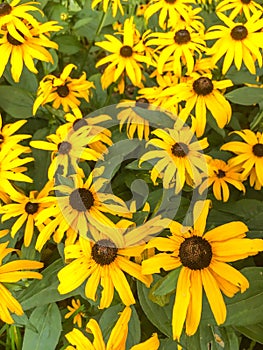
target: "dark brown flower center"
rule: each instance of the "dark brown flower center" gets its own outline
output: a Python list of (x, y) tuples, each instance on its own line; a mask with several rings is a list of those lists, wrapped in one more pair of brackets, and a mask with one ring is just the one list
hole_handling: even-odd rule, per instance
[(243, 25), (238, 25), (234, 27), (231, 31), (231, 37), (235, 40), (239, 41), (245, 39), (247, 37), (248, 33), (248, 32), (247, 28)]
[(191, 41), (191, 37), (189, 31), (185, 29), (183, 29), (178, 31), (177, 31), (174, 36), (174, 40), (177, 44), (181, 45), (182, 44), (189, 43), (187, 42)]
[(165, 0), (166, 3), (170, 4), (174, 4), (177, 0)]
[(10, 14), (12, 10), (12, 7), (7, 3), (4, 3), (0, 4), (0, 16), (2, 16)]
[(82, 127), (87, 125), (87, 121), (83, 118), (79, 119), (76, 119), (73, 124), (73, 130), (76, 131), (80, 129)]
[(94, 199), (93, 195), (88, 189), (82, 188), (78, 188), (71, 193), (69, 198), (69, 202), (72, 208), (80, 212), (88, 210), (92, 207), (94, 203)]
[(181, 245), (179, 249), (179, 257), (181, 261), (183, 266), (187, 267), (193, 270), (199, 270), (208, 267), (211, 261), (212, 257), (212, 249), (210, 243), (205, 239), (201, 237), (197, 236), (192, 236), (194, 237), (186, 238), (185, 240)]
[(242, 0), (240, 1), (244, 4), (248, 4), (252, 1), (250, 0)]
[(180, 143), (176, 143), (172, 146), (171, 150), (174, 156), (181, 158), (185, 157), (189, 152), (189, 149), (187, 145), (183, 143), (179, 142)]
[(224, 178), (226, 174), (225, 171), (224, 171), (220, 169), (219, 169), (216, 175), (217, 175), (218, 178)]
[(65, 141), (64, 141), (58, 144), (58, 152), (61, 154), (68, 154), (70, 151), (72, 147), (72, 146), (69, 142)]
[(132, 47), (128, 46), (129, 45), (125, 45), (121, 47), (120, 51), (120, 55), (123, 57), (131, 57), (133, 53), (133, 51)]
[(263, 144), (259, 143), (257, 144), (255, 144), (252, 148), (252, 152), (253, 152), (255, 156), (259, 157), (263, 157)]
[(99, 241), (92, 247), (92, 257), (95, 261), (98, 264), (102, 266), (111, 264), (115, 259), (116, 259), (118, 250), (115, 245), (111, 240), (107, 239), (103, 239)]
[(69, 89), (66, 84), (64, 85), (62, 85), (58, 87), (57, 88), (56, 92), (57, 92), (59, 96), (63, 98), (68, 96), (69, 94)]
[(1, 145), (4, 141), (4, 137), (1, 133), (0, 135), (0, 143)]
[(138, 107), (144, 108), (147, 109), (149, 104), (149, 101), (145, 98), (139, 98), (136, 102), (135, 106)]
[(210, 79), (206, 77), (201, 77), (199, 78), (193, 82), (193, 88), (195, 92), (199, 95), (203, 95), (204, 96), (209, 94), (213, 91), (214, 87), (212, 82), (211, 79)]
[(29, 214), (33, 214), (37, 212), (39, 207), (39, 204), (38, 203), (34, 203), (28, 202), (25, 206), (25, 211)]
[[(12, 37), (8, 31), (7, 36), (7, 40), (11, 45), (18, 46), (23, 44), (23, 43), (13, 37), (13, 35)], [(18, 30), (17, 31), (19, 34), (24, 38), (23, 32), (22, 34), (19, 30)]]

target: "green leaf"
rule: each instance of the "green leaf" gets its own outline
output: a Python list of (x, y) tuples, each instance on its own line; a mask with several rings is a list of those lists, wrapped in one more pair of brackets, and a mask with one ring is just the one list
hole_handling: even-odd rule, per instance
[(27, 91), (18, 87), (12, 86), (0, 85), (0, 106), (5, 112), (9, 114), (13, 117), (17, 119), (24, 119), (32, 117), (32, 110), (34, 99), (32, 95)]
[(243, 87), (238, 89), (237, 89), (230, 92), (225, 95), (226, 98), (232, 102), (237, 104), (244, 105), (253, 105), (258, 103), (262, 101), (263, 97), (263, 90), (262, 88), (252, 87)]
[(26, 66), (24, 66), (22, 72), (20, 79), (21, 80), (17, 83), (13, 80), (10, 69), (6, 69), (4, 75), (5, 78), (9, 83), (10, 84), (18, 88), (20, 88), (28, 91), (34, 93), (36, 93), (38, 86), (38, 81), (36, 75), (28, 70)]
[(32, 313), (29, 320), (31, 324), (35, 325), (37, 332), (33, 331), (31, 328), (25, 327), (25, 332), (22, 350), (34, 349), (39, 350), (54, 350), (58, 342), (62, 328), (61, 327), (61, 315), (57, 305), (54, 303), (47, 305), (43, 305), (35, 309)]
[(176, 289), (177, 282), (181, 269), (179, 268), (176, 269), (170, 272), (164, 277), (159, 281), (158, 282), (157, 281), (158, 285), (153, 292), (153, 295), (157, 296), (161, 296), (166, 295), (172, 292)]
[(263, 344), (263, 322), (260, 323), (251, 325), (243, 326), (236, 326), (234, 327), (237, 331), (241, 333), (247, 337), (259, 343)]
[(59, 46), (59, 52), (60, 52), (67, 55), (72, 55), (78, 53), (82, 48), (82, 46), (76, 36), (70, 35), (58, 35), (53, 39)]

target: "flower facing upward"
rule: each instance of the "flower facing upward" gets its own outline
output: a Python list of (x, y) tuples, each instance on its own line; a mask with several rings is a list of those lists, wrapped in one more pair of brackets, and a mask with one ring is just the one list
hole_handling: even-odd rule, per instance
[[(90, 319), (86, 327), (86, 331), (93, 334), (94, 339), (92, 343), (79, 329), (74, 329), (70, 332), (66, 334), (66, 338), (72, 346), (68, 346), (65, 350), (122, 350), (126, 349), (126, 342), (128, 334), (128, 324), (130, 320), (132, 311), (130, 307), (125, 307), (111, 332), (108, 340), (106, 345), (103, 337), (102, 332), (96, 320)], [(135, 345), (127, 350), (141, 350), (147, 348), (151, 350), (158, 350), (160, 343), (158, 337), (156, 333), (154, 333), (151, 338), (142, 343)]]
[(80, 329), (82, 326), (82, 317), (86, 316), (82, 309), (84, 309), (79, 299), (72, 299), (71, 304), (72, 302), (72, 306), (70, 305), (67, 306), (67, 309), (70, 311), (64, 316), (66, 320), (72, 316), (73, 316), (73, 324), (77, 324)]
[(23, 315), (23, 311), (21, 306), (19, 302), (15, 299), (9, 290), (5, 287), (3, 283), (15, 283), (23, 279), (33, 278), (37, 279), (41, 279), (42, 277), (41, 273), (29, 271), (29, 270), (34, 269), (39, 269), (43, 267), (43, 263), (35, 261), (27, 260), (13, 260), (7, 263), (3, 263), (3, 259), (9, 254), (16, 251), (17, 249), (7, 248), (8, 242), (0, 244), (0, 291), (1, 295), (0, 304), (0, 318), (5, 322), (9, 324), (15, 323), (10, 313), (14, 313), (17, 315)]
[(40, 82), (39, 87), (37, 93), (37, 97), (34, 103), (33, 108), (33, 114), (35, 115), (38, 108), (48, 103), (53, 102), (52, 104), (53, 108), (58, 109), (62, 104), (62, 107), (65, 112), (69, 112), (71, 110), (75, 113), (80, 113), (79, 108), (80, 102), (79, 98), (83, 98), (89, 103), (90, 89), (95, 87), (93, 83), (86, 80), (86, 74), (87, 73), (83, 72), (80, 78), (76, 79), (70, 77), (72, 70), (78, 68), (73, 64), (68, 64), (63, 70), (59, 77), (50, 74), (44, 77)]
[(222, 12), (230, 10), (232, 10), (228, 17), (232, 20), (236, 17), (241, 14), (245, 15), (246, 19), (249, 19), (251, 16), (251, 14), (255, 14), (260, 10), (262, 14), (263, 9), (261, 5), (255, 1), (251, 0), (223, 0), (217, 5), (216, 10), (218, 12)]
[(237, 134), (242, 138), (244, 142), (239, 141), (235, 141), (229, 142), (225, 144), (221, 147), (222, 150), (231, 151), (237, 155), (229, 160), (229, 164), (232, 166), (240, 166), (242, 169), (242, 176), (244, 180), (250, 177), (250, 185), (256, 184), (258, 190), (263, 184), (263, 133), (258, 132), (256, 133), (250, 130), (246, 129), (241, 131), (234, 131), (233, 133)]
[(212, 56), (212, 62), (216, 63), (219, 59), (225, 55), (223, 63), (222, 72), (224, 75), (228, 71), (233, 61), (239, 71), (243, 62), (251, 74), (256, 74), (255, 63), (256, 59), (260, 68), (262, 65), (262, 54), (259, 49), (263, 47), (263, 32), (258, 31), (263, 28), (263, 18), (260, 19), (261, 11), (258, 11), (244, 23), (236, 23), (221, 13), (217, 13), (217, 16), (228, 26), (218, 25), (210, 27), (205, 35), (205, 40), (218, 39), (214, 44), (206, 53)]
[(263, 250), (263, 239), (247, 239), (245, 234), (248, 230), (247, 226), (241, 222), (231, 222), (217, 227), (204, 233), (210, 204), (209, 200), (202, 202), (200, 201), (195, 204), (193, 212), (193, 227), (184, 227), (180, 224), (176, 222), (171, 223), (170, 228), (172, 235), (167, 238), (159, 237), (154, 239), (147, 244), (147, 248), (155, 247), (159, 250), (166, 253), (160, 253), (149, 259), (142, 262), (142, 273), (149, 274), (160, 272), (160, 267), (167, 271), (181, 267), (176, 289), (176, 293), (172, 319), (173, 339), (179, 340), (183, 327), (185, 321), (186, 323), (186, 335), (192, 335), (196, 332), (200, 322), (202, 309), (202, 292), (203, 288), (216, 321), (219, 326), (225, 322), (227, 312), (222, 293), (228, 297), (232, 297), (240, 290), (242, 294), (249, 287), (249, 283), (245, 277), (237, 270), (227, 263), (245, 258), (254, 255)]

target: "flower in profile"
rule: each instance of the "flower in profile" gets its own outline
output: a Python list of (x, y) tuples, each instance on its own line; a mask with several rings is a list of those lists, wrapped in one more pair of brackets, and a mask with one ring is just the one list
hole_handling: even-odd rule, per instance
[(232, 10), (228, 17), (232, 20), (238, 16), (244, 14), (247, 20), (251, 17), (251, 16), (259, 11), (263, 12), (263, 9), (261, 5), (255, 1), (251, 0), (224, 0), (220, 2), (219, 2), (217, 6), (216, 7), (216, 12), (222, 12)]
[(251, 239), (245, 238), (248, 230), (247, 226), (243, 223), (239, 221), (230, 222), (205, 232), (207, 216), (209, 211), (210, 200), (196, 202), (193, 212), (193, 227), (185, 227), (177, 222), (171, 222), (170, 227), (172, 235), (166, 238), (162, 237), (155, 238), (148, 243), (146, 247), (150, 248), (155, 247), (159, 250), (166, 253), (160, 253), (142, 263), (142, 273), (149, 274), (160, 272), (160, 268), (169, 271), (177, 268), (181, 268), (176, 288), (175, 302), (173, 308), (172, 324), (173, 336), (174, 340), (179, 340), (185, 322), (186, 324), (186, 334), (190, 336), (196, 332), (200, 322), (202, 309), (202, 295), (204, 290), (215, 319), (218, 325), (225, 323), (227, 311), (222, 293), (229, 297), (233, 297), (239, 290), (242, 294), (249, 286), (249, 282), (242, 274), (228, 263), (252, 256), (263, 250), (263, 239)]
[(85, 315), (83, 311), (84, 308), (83, 307), (79, 299), (74, 299), (74, 297), (71, 301), (72, 306), (70, 305), (67, 306), (67, 309), (70, 311), (64, 316), (66, 320), (72, 316), (73, 316), (73, 324), (77, 324), (80, 329), (82, 326), (82, 317), (86, 316)]
[[(128, 324), (130, 320), (132, 311), (130, 307), (125, 307), (110, 334), (108, 341), (104, 341), (101, 329), (100, 329), (99, 325), (95, 319), (90, 319), (86, 327), (86, 331), (93, 334), (94, 339), (92, 343), (82, 332), (75, 328), (70, 332), (65, 335), (65, 336), (68, 341), (72, 346), (68, 346), (65, 350), (118, 350), (126, 348), (126, 342), (128, 334)], [(132, 346), (129, 350), (139, 350), (143, 349), (148, 348), (152, 350), (158, 350), (160, 343), (158, 337), (156, 333), (154, 333), (151, 338), (137, 345)]]
[(79, 107), (81, 103), (79, 99), (82, 98), (89, 102), (90, 92), (90, 88), (95, 88), (94, 84), (86, 79), (86, 74), (84, 71), (80, 77), (81, 78), (71, 78), (70, 75), (73, 69), (78, 68), (73, 64), (68, 64), (63, 70), (59, 77), (50, 74), (44, 77), (40, 82), (39, 87), (37, 93), (37, 97), (34, 103), (33, 108), (33, 114), (35, 115), (37, 110), (39, 107), (52, 102), (52, 107), (58, 110), (61, 105), (65, 113), (71, 111), (75, 114), (81, 114)]
[(10, 313), (14, 313), (17, 315), (23, 315), (23, 310), (20, 304), (14, 297), (12, 294), (3, 283), (15, 283), (23, 279), (42, 279), (42, 275), (38, 272), (30, 271), (32, 269), (39, 269), (43, 267), (43, 263), (37, 261), (27, 260), (13, 260), (9, 262), (3, 262), (7, 255), (11, 253), (16, 251), (16, 249), (10, 248), (7, 247), (9, 242), (5, 242), (0, 244), (0, 291), (1, 295), (0, 306), (1, 311), (0, 316), (1, 320), (9, 324), (15, 323)]
[(256, 133), (248, 129), (246, 129), (239, 131), (232, 132), (241, 137), (244, 141), (234, 141), (228, 142), (221, 147), (222, 150), (231, 151), (237, 155), (229, 160), (229, 164), (232, 166), (238, 166), (242, 168), (242, 176), (244, 180), (250, 177), (250, 185), (256, 185), (257, 189), (260, 189), (263, 184), (263, 133), (258, 132)]
[(49, 21), (45, 23), (39, 23), (37, 27), (28, 28), (31, 36), (24, 35), (21, 31), (20, 33), (21, 39), (17, 40), (13, 35), (14, 35), (13, 31), (4, 30), (0, 29), (0, 57), (2, 57), (0, 61), (0, 77), (1, 77), (9, 60), (11, 64), (11, 74), (15, 82), (19, 82), (24, 63), (28, 70), (36, 74), (38, 73), (38, 70), (36, 69), (34, 59), (46, 62), (50, 62), (53, 63), (53, 59), (50, 53), (45, 47), (56, 49), (58, 48), (58, 44), (50, 40), (49, 41), (47, 34), (52, 31), (59, 31), (62, 27), (56, 25), (57, 21)]
[[(201, 151), (209, 146), (207, 139), (197, 140), (192, 129), (186, 126), (172, 129), (157, 129), (151, 132), (152, 134), (158, 137), (148, 141), (147, 145), (153, 145), (161, 150), (152, 150), (145, 153), (140, 159), (140, 163), (151, 160), (155, 163), (151, 172), (151, 179), (155, 185), (158, 177), (163, 176), (163, 186), (167, 189), (174, 185), (175, 189), (175, 193), (180, 193), (186, 181), (190, 185), (196, 186), (202, 182), (202, 174), (207, 172), (206, 158)], [(159, 157), (160, 159), (156, 161)]]
[(124, 29), (122, 35), (123, 39), (121, 40), (117, 39), (116, 36), (105, 34), (107, 41), (97, 42), (96, 45), (111, 53), (97, 62), (96, 68), (105, 64), (109, 64), (102, 75), (101, 81), (103, 89), (106, 89), (111, 83), (115, 82), (120, 78), (122, 74), (126, 74), (129, 78), (134, 86), (140, 86), (142, 79), (142, 66), (141, 61), (150, 64), (151, 62), (150, 58), (145, 56), (143, 52), (137, 50), (141, 47), (140, 43), (135, 42), (136, 35), (135, 34), (135, 27), (133, 23), (133, 17), (126, 19), (124, 23)]
[[(12, 203), (4, 205), (0, 208), (0, 213), (3, 214), (0, 221), (4, 222), (11, 218), (18, 217), (12, 226), (10, 233), (13, 239), (16, 234), (22, 227), (25, 223), (24, 234), (24, 244), (27, 248), (31, 243), (34, 232), (34, 228), (37, 227), (35, 221), (36, 216), (45, 208), (50, 206), (54, 202), (54, 198), (47, 196), (53, 187), (53, 181), (49, 181), (46, 185), (39, 193), (36, 191), (30, 191), (29, 196), (26, 196), (25, 194), (17, 192), (10, 194), (10, 198), (17, 203)], [(39, 231), (44, 227), (38, 227)]]
[(244, 191), (242, 192), (245, 193), (245, 187), (242, 183), (243, 179), (241, 175), (241, 167), (237, 165), (238, 166), (231, 166), (229, 163), (219, 159), (213, 159), (211, 158), (208, 162), (208, 177), (205, 179), (203, 181), (199, 188), (200, 193), (202, 193), (209, 187), (213, 185), (213, 191), (214, 195), (217, 200), (222, 200), (227, 203), (230, 193), (229, 189), (228, 184), (232, 185), (240, 191)]
[(220, 60), (219, 59), (225, 55), (222, 70), (222, 74), (226, 74), (234, 60), (237, 70), (241, 70), (242, 61), (251, 74), (256, 74), (255, 61), (257, 61), (260, 68), (262, 65), (262, 54), (259, 49), (263, 47), (263, 32), (260, 32), (263, 26), (263, 19), (261, 18), (261, 11), (258, 11), (248, 19), (246, 23), (238, 23), (233, 21), (222, 13), (217, 13), (217, 15), (227, 26), (220, 25), (216, 25), (209, 28), (205, 35), (206, 40), (218, 39), (207, 52), (211, 56), (213, 64)]
[(209, 110), (220, 128), (223, 128), (230, 120), (232, 113), (230, 103), (224, 98), (223, 93), (219, 90), (222, 90), (233, 85), (231, 80), (227, 79), (219, 81), (213, 80), (211, 74), (207, 74), (201, 75), (194, 72), (186, 81), (169, 87), (162, 92), (161, 96), (168, 98), (166, 105), (168, 109), (175, 104), (182, 101), (186, 102), (184, 107), (179, 114), (179, 118), (185, 122), (195, 107), (196, 129), (197, 138), (203, 135), (205, 130), (206, 122), (207, 109)]
[[(120, 0), (92, 0), (92, 2), (91, 6), (93, 10), (98, 4), (103, 3), (102, 5), (102, 9), (105, 14), (108, 10), (110, 4), (112, 8), (112, 16), (115, 17), (116, 17), (118, 11), (118, 9), (123, 17), (124, 13), (123, 7)], [(126, 1), (127, 3), (127, 0), (123, 0)]]

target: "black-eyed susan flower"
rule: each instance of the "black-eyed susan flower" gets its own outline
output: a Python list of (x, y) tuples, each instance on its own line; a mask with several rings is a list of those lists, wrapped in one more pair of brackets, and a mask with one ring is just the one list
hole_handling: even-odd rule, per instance
[(153, 135), (158, 137), (150, 140), (147, 144), (159, 148), (158, 150), (152, 150), (147, 152), (141, 157), (140, 162), (150, 161), (154, 163), (151, 173), (151, 179), (155, 185), (158, 177), (162, 177), (164, 188), (168, 189), (173, 185), (175, 189), (175, 193), (180, 193), (186, 181), (190, 185), (196, 186), (201, 183), (202, 177), (201, 172), (207, 172), (206, 158), (201, 151), (209, 146), (207, 139), (197, 140), (192, 129), (179, 123), (179, 127), (172, 129), (157, 129), (151, 132)]
[[(112, 8), (112, 16), (115, 17), (116, 17), (118, 11), (118, 9), (123, 17), (124, 13), (124, 12), (122, 4), (120, 0), (92, 0), (92, 2), (91, 6), (93, 10), (98, 4), (102, 3), (102, 8), (103, 12), (107, 12), (110, 5)], [(127, 2), (129, 0), (123, 0)]]
[(223, 90), (233, 85), (232, 81), (228, 79), (222, 80), (220, 81), (212, 80), (212, 76), (208, 74), (201, 75), (194, 72), (185, 82), (182, 82), (174, 86), (169, 87), (163, 91), (161, 95), (167, 98), (166, 108), (169, 108), (178, 102), (185, 101), (185, 104), (179, 114), (179, 118), (185, 122), (195, 107), (196, 129), (196, 134), (198, 137), (202, 136), (205, 130), (207, 115), (207, 109), (209, 110), (220, 128), (223, 128), (230, 120), (232, 113), (230, 103), (224, 98), (223, 93), (219, 90)]
[(70, 75), (73, 69), (78, 68), (73, 64), (68, 64), (63, 70), (59, 77), (50, 74), (44, 77), (40, 82), (39, 87), (37, 93), (37, 97), (34, 103), (33, 108), (33, 114), (35, 115), (37, 110), (39, 107), (52, 102), (52, 108), (58, 109), (62, 105), (64, 112), (68, 112), (72, 111), (77, 115), (81, 114), (79, 107), (81, 103), (80, 98), (84, 98), (88, 103), (91, 92), (91, 88), (95, 88), (94, 83), (86, 80), (86, 74), (84, 71), (80, 77), (81, 78), (71, 78)]
[(134, 86), (140, 86), (142, 79), (142, 71), (143, 67), (141, 63), (144, 62), (150, 64), (151, 62), (150, 58), (145, 56), (143, 52), (137, 50), (141, 48), (141, 45), (135, 42), (136, 35), (135, 34), (135, 27), (133, 23), (133, 17), (126, 19), (124, 23), (124, 29), (122, 34), (122, 40), (117, 39), (116, 36), (105, 34), (107, 41), (97, 42), (96, 45), (111, 53), (100, 60), (96, 65), (96, 68), (105, 64), (109, 64), (105, 70), (101, 79), (103, 89), (106, 89), (111, 83), (115, 82), (124, 74), (128, 76)]
[(224, 22), (226, 26), (220, 25), (216, 25), (209, 28), (205, 35), (205, 40), (218, 39), (207, 52), (207, 54), (211, 55), (212, 61), (214, 63), (218, 62), (220, 58), (225, 55), (222, 68), (222, 73), (226, 74), (233, 62), (239, 71), (243, 62), (251, 74), (256, 74), (255, 61), (257, 61), (260, 68), (262, 65), (262, 54), (259, 49), (263, 47), (263, 32), (260, 32), (263, 26), (263, 19), (260, 19), (261, 15), (261, 11), (258, 11), (244, 23), (239, 23), (235, 22), (220, 12), (216, 15)]
[(217, 6), (216, 7), (216, 11), (219, 12), (223, 12), (231, 10), (231, 13), (227, 16), (232, 20), (238, 16), (244, 14), (247, 20), (248, 19), (252, 16), (251, 15), (256, 13), (259, 11), (262, 13), (263, 8), (260, 4), (255, 1), (251, 0), (224, 0), (220, 2), (219, 2)]
[(231, 166), (229, 163), (219, 159), (213, 159), (211, 158), (208, 162), (208, 177), (205, 179), (203, 181), (199, 188), (200, 193), (211, 186), (213, 186), (213, 191), (214, 195), (217, 200), (223, 200), (224, 202), (228, 201), (230, 193), (228, 185), (230, 184), (239, 190), (245, 193), (245, 187), (242, 183), (243, 179), (241, 175), (241, 168), (239, 165), (235, 166)]
[(245, 129), (240, 131), (236, 131), (232, 132), (242, 137), (243, 141), (236, 141), (228, 142), (221, 147), (222, 150), (230, 151), (236, 154), (236, 156), (230, 159), (229, 162), (232, 166), (240, 166), (242, 169), (242, 176), (244, 180), (251, 176), (250, 183), (252, 185), (257, 184), (257, 189), (259, 186), (263, 186), (263, 133), (258, 132), (256, 133), (248, 129)]
[(31, 36), (20, 34), (23, 39), (17, 40), (13, 35), (13, 33), (6, 30), (0, 30), (0, 58), (1, 56), (0, 65), (0, 78), (2, 75), (9, 60), (10, 61), (11, 67), (11, 73), (15, 82), (19, 82), (24, 64), (32, 72), (36, 74), (38, 71), (35, 66), (34, 58), (35, 59), (46, 62), (53, 62), (52, 56), (46, 48), (58, 49), (58, 45), (54, 42), (48, 39), (47, 33), (54, 31), (59, 31), (62, 27), (58, 26), (56, 21), (51, 21), (41, 24), (40, 22), (37, 27), (28, 28)]
[(185, 227), (177, 222), (171, 222), (170, 227), (172, 235), (166, 238), (162, 237), (155, 238), (148, 243), (146, 247), (154, 247), (163, 252), (147, 260), (143, 261), (142, 266), (143, 273), (148, 274), (160, 272), (160, 268), (169, 271), (177, 268), (181, 268), (176, 288), (175, 302), (173, 308), (172, 324), (173, 336), (174, 340), (179, 340), (185, 322), (186, 324), (186, 335), (192, 335), (196, 332), (200, 322), (202, 309), (202, 295), (204, 290), (215, 319), (218, 325), (225, 323), (227, 311), (222, 293), (229, 297), (233, 297), (239, 290), (242, 294), (249, 286), (249, 282), (239, 271), (227, 263), (245, 258), (254, 255), (263, 250), (263, 239), (251, 239), (245, 238), (248, 230), (247, 226), (243, 223), (239, 221), (231, 222), (217, 227), (209, 231), (205, 232), (206, 222), (210, 204), (209, 200), (205, 201), (199, 201), (195, 204), (193, 212), (193, 227)]
[[(14, 203), (7, 204), (0, 207), (0, 213), (3, 214), (1, 218), (2, 222), (4, 222), (12, 218), (18, 217), (12, 226), (10, 232), (12, 239), (20, 229), (25, 225), (24, 230), (24, 244), (27, 248), (29, 246), (32, 240), (34, 232), (34, 228), (37, 227), (35, 221), (36, 216), (45, 208), (49, 207), (54, 202), (54, 198), (48, 197), (49, 193), (53, 187), (53, 181), (49, 181), (46, 185), (39, 193), (36, 191), (30, 191), (29, 196), (19, 192), (15, 193), (11, 193), (10, 197)], [(41, 231), (41, 226), (37, 228)]]
[(16, 251), (16, 249), (10, 248), (7, 247), (9, 242), (5, 242), (0, 244), (0, 291), (1, 295), (0, 304), (0, 319), (9, 324), (15, 323), (10, 313), (18, 315), (23, 315), (23, 311), (22, 307), (18, 301), (14, 297), (4, 284), (5, 283), (15, 283), (23, 279), (41, 279), (42, 275), (38, 272), (30, 271), (32, 269), (39, 269), (43, 267), (43, 263), (37, 261), (25, 260), (13, 260), (9, 262), (2, 262), (7, 256), (9, 254)]
[[(65, 335), (66, 338), (71, 345), (66, 348), (66, 350), (119, 350), (126, 349), (126, 342), (128, 334), (128, 324), (130, 320), (132, 312), (131, 307), (125, 307), (110, 334), (108, 341), (104, 341), (101, 329), (100, 329), (99, 325), (95, 319), (90, 319), (86, 326), (86, 331), (93, 334), (93, 341), (92, 343), (87, 336), (75, 328), (70, 332)], [(152, 337), (142, 343), (135, 345), (127, 350), (141, 350), (147, 348), (154, 350), (158, 350), (160, 343), (158, 337), (155, 332)]]
[(82, 319), (85, 315), (84, 311), (83, 313), (84, 308), (79, 299), (74, 299), (74, 297), (71, 301), (72, 306), (70, 305), (67, 306), (67, 309), (70, 311), (64, 316), (66, 320), (67, 319), (73, 316), (73, 324), (77, 324), (77, 325), (80, 329), (82, 326)]

